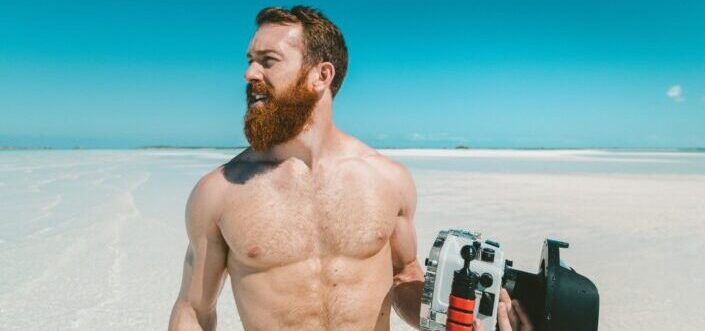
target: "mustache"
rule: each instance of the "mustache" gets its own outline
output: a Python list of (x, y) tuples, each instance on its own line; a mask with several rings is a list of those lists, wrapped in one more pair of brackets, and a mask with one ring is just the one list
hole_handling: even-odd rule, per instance
[(259, 94), (264, 95), (268, 97), (272, 97), (274, 93), (274, 89), (273, 86), (268, 84), (263, 81), (254, 81), (256, 82), (251, 82), (247, 84), (246, 89), (246, 97), (248, 104), (254, 101), (253, 96), (255, 94)]

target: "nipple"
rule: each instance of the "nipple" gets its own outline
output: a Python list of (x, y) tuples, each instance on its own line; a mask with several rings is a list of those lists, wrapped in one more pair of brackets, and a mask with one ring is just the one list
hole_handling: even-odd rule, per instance
[(378, 240), (382, 240), (386, 239), (386, 237), (385, 233), (380, 230), (379, 229), (376, 233), (376, 237)]
[(255, 246), (252, 246), (252, 247), (248, 249), (247, 254), (248, 257), (253, 258), (257, 257), (260, 253), (260, 251), (259, 247)]

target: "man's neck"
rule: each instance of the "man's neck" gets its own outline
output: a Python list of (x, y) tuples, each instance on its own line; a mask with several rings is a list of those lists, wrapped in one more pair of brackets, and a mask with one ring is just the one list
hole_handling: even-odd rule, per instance
[(268, 154), (275, 160), (280, 161), (284, 161), (291, 158), (297, 158), (304, 162), (312, 169), (321, 159), (331, 155), (337, 150), (342, 134), (334, 125), (332, 119), (332, 106), (330, 102), (323, 102), (318, 104), (312, 112), (310, 121), (299, 134), (287, 142), (274, 146)]

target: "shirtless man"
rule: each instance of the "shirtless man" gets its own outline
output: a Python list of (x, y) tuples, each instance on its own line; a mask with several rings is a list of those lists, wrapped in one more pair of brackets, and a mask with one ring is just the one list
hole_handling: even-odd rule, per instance
[(186, 208), (187, 231), (190, 242), (186, 255), (181, 289), (170, 318), (170, 330), (213, 330), (216, 324), (216, 301), (228, 272), (239, 314), (246, 330), (389, 330), (390, 305), (411, 325), (418, 326), (423, 271), (416, 259), (416, 239), (412, 223), (416, 202), (416, 193), (412, 178), (405, 168), (336, 128), (332, 121), (332, 102), (343, 80), (347, 65), (347, 50), (341, 33), (330, 21), (313, 9), (298, 6), (291, 9), (266, 8), (257, 15), (258, 28), (246, 52), (250, 63), (246, 72), (248, 109), (245, 121), (245, 133), (251, 146), (228, 163), (205, 175), (193, 189)]
[(214, 330), (216, 325), (216, 301), (228, 273), (239, 314), (246, 330), (388, 330), (391, 305), (407, 323), (417, 328), (424, 274), (416, 258), (416, 238), (412, 222), (416, 205), (416, 191), (411, 175), (403, 166), (337, 129), (332, 122), (332, 102), (341, 85), (347, 69), (347, 49), (339, 29), (320, 13), (310, 8), (298, 6), (291, 9), (265, 8), (256, 18), (258, 28), (246, 52), (250, 63), (246, 72), (248, 109), (245, 119), (245, 134), (251, 146), (226, 164), (205, 175), (193, 189), (186, 208), (187, 233), (190, 241), (185, 259), (181, 289), (170, 318), (169, 330)]

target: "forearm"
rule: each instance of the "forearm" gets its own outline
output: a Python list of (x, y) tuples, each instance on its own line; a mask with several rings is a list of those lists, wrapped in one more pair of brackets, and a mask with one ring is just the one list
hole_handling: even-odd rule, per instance
[(423, 281), (414, 281), (416, 282), (407, 283), (397, 286), (395, 286), (392, 292), (394, 309), (401, 318), (408, 324), (418, 329), (419, 326), (421, 297), (423, 289)]
[(392, 290), (392, 303), (395, 310), (400, 317), (408, 324), (417, 329), (419, 328), (421, 298), (423, 293), (424, 277), (423, 271), (418, 263), (415, 261), (408, 265), (402, 270), (394, 276), (394, 286)]
[(187, 330), (208, 331), (216, 330), (217, 318), (216, 309), (204, 310), (195, 309), (189, 302), (177, 301), (171, 313), (168, 331), (183, 331)]

